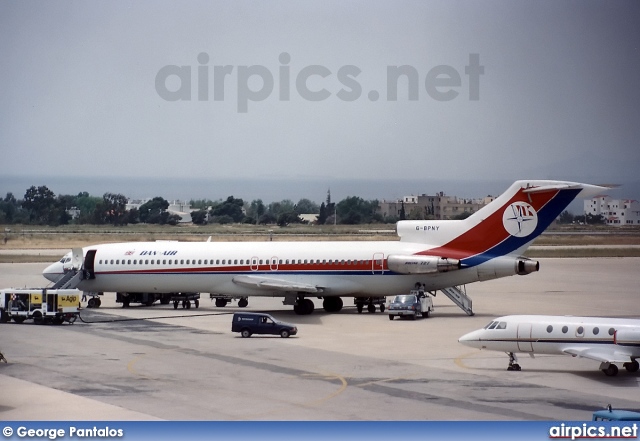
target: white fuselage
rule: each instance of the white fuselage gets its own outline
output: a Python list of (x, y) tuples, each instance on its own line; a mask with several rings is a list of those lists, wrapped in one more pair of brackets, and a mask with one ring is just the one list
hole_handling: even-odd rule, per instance
[[(475, 267), (427, 275), (394, 273), (387, 268), (386, 259), (391, 254), (410, 255), (429, 249), (425, 244), (396, 241), (328, 242), (206, 242), (161, 242), (136, 242), (90, 246), (83, 249), (83, 256), (95, 249), (94, 268), (95, 278), (82, 281), (77, 287), (85, 291), (132, 292), (201, 292), (233, 296), (261, 295), (266, 296), (283, 296), (283, 291), (246, 286), (233, 281), (242, 275), (262, 276), (320, 287), (321, 296), (386, 296), (406, 293), (418, 283), (423, 283), (427, 291), (516, 274), (516, 258), (507, 256), (495, 258)], [(52, 281), (63, 273), (63, 265), (58, 261), (45, 270), (44, 275)]]
[(460, 343), (477, 348), (503, 352), (560, 355), (569, 355), (588, 358), (604, 362), (625, 362), (640, 356), (640, 320), (596, 317), (514, 315), (496, 318), (484, 328), (468, 333), (459, 339)]

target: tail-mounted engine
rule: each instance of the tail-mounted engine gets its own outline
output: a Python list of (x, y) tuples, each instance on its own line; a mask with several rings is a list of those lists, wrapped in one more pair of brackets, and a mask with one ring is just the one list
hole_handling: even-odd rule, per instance
[(522, 258), (516, 261), (516, 273), (519, 275), (526, 275), (535, 272), (539, 271), (540, 266), (538, 261)]
[(459, 260), (449, 258), (432, 256), (410, 255), (390, 255), (387, 259), (387, 265), (390, 270), (400, 274), (426, 274), (444, 272), (460, 269), (461, 265)]

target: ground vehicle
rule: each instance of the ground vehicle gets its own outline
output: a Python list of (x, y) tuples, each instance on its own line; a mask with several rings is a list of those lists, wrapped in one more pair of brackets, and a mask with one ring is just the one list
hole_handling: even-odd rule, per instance
[(640, 413), (626, 410), (615, 410), (611, 408), (610, 404), (607, 409), (597, 411), (593, 412), (592, 421), (640, 421)]
[(297, 334), (297, 327), (294, 325), (278, 321), (269, 314), (261, 313), (234, 313), (232, 324), (232, 332), (240, 332), (243, 338), (247, 338), (254, 334), (264, 334), (279, 335), (284, 338)]
[(357, 309), (358, 313), (362, 313), (364, 306), (367, 305), (368, 312), (373, 313), (375, 312), (375, 305), (379, 305), (380, 311), (384, 312), (385, 309), (386, 297), (357, 297), (353, 299)]
[(11, 320), (17, 323), (21, 323), (28, 319), (33, 319), (35, 324), (61, 324), (65, 321), (72, 323), (78, 318), (81, 292), (74, 289), (53, 290), (35, 288), (37, 289), (8, 289), (0, 290), (0, 322), (5, 323)]
[(409, 317), (414, 320), (419, 314), (423, 317), (428, 317), (431, 311), (433, 311), (433, 303), (431, 297), (422, 290), (412, 290), (409, 294), (396, 296), (389, 306), (389, 319), (393, 320), (395, 316), (402, 317)]

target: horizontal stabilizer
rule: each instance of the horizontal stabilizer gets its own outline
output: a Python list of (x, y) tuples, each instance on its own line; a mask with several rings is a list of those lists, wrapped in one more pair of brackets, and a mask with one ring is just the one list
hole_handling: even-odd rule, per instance
[(273, 290), (291, 292), (304, 292), (313, 293), (322, 292), (322, 288), (307, 284), (293, 282), (288, 280), (279, 279), (267, 277), (263, 277), (258, 275), (248, 275), (246, 276), (237, 276), (232, 279), (234, 283), (246, 286), (268, 290)]

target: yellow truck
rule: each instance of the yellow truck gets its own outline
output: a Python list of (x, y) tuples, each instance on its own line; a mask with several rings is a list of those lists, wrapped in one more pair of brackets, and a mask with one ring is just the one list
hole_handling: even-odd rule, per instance
[(35, 324), (61, 324), (65, 322), (74, 323), (79, 315), (80, 307), (81, 291), (74, 289), (41, 289), (0, 289), (0, 323), (5, 323), (12, 320), (17, 323), (22, 323), (26, 320), (32, 319)]

